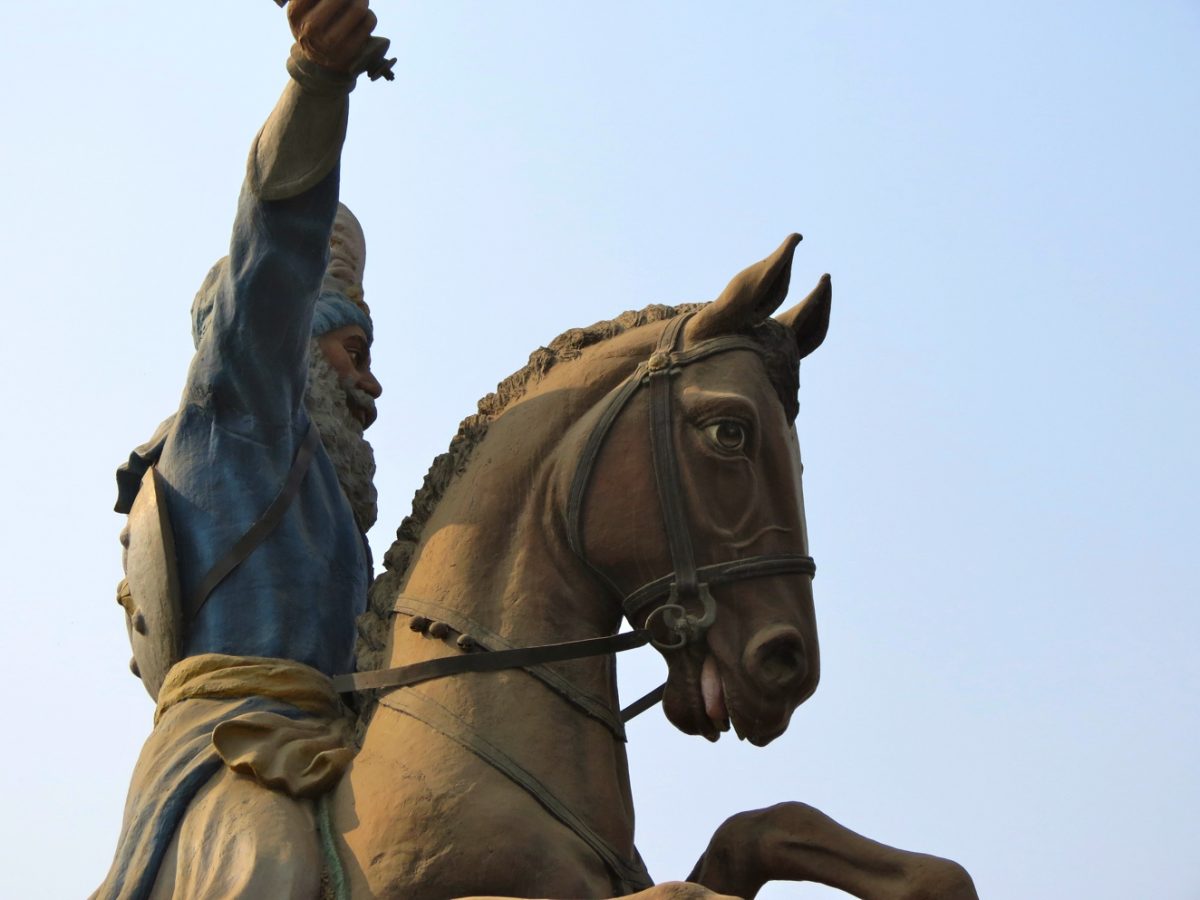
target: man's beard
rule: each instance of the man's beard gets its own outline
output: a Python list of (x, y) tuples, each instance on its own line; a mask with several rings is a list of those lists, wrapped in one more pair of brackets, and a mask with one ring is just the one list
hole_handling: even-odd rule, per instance
[(377, 492), (373, 482), (376, 466), (372, 446), (363, 438), (364, 426), (351, 412), (351, 404), (373, 410), (375, 401), (368, 394), (348, 383), (343, 383), (314, 339), (311, 344), (309, 373), (305, 399), (306, 408), (318, 431), (325, 449), (334, 465), (341, 487), (349, 502), (360, 531), (366, 533), (377, 519)]

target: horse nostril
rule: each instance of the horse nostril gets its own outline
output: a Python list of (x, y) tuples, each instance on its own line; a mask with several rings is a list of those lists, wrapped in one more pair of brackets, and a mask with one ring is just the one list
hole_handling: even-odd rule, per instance
[(745, 658), (747, 668), (752, 677), (766, 690), (784, 691), (799, 685), (807, 676), (808, 668), (803, 637), (796, 629), (781, 625), (762, 634), (747, 647)]
[(760, 657), (760, 667), (764, 676), (771, 680), (783, 680), (792, 676), (803, 664), (802, 649), (794, 642), (781, 639), (774, 641), (762, 650)]

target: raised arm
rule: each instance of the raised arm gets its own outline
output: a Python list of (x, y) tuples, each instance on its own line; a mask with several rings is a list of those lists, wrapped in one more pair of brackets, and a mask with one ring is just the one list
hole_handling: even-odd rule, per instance
[(257, 430), (290, 424), (303, 399), (313, 309), (320, 292), (328, 257), (330, 235), (338, 200), (338, 167), (347, 124), (349, 95), (370, 54), (375, 17), (365, 0), (291, 0), (287, 15), (296, 42), (288, 62), (289, 81), (280, 99), (252, 145), (227, 259), (214, 268), (197, 298), (193, 318), (198, 350), (189, 379), (190, 400), (211, 404), (228, 427)]

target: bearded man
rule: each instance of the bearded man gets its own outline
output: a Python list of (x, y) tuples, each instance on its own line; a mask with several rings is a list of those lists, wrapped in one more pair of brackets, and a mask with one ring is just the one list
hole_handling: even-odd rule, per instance
[(118, 511), (131, 514), (124, 536), (127, 580), (119, 598), (126, 609), (137, 672), (157, 701), (155, 725), (135, 768), (114, 864), (96, 897), (317, 897), (328, 865), (318, 840), (323, 824), (321, 798), (336, 783), (353, 753), (348, 721), (329, 677), (352, 670), (356, 617), (363, 611), (372, 567), (364, 534), (375, 521), (374, 461), (362, 432), (373, 422), (380, 386), (370, 369), (371, 320), (360, 289), (365, 250), (361, 227), (338, 199), (339, 165), (350, 91), (379, 44), (367, 0), (292, 0), (287, 13), (296, 42), (288, 63), (291, 80), (252, 148), (228, 255), (210, 270), (193, 305), (194, 354), (179, 410), (118, 470)]

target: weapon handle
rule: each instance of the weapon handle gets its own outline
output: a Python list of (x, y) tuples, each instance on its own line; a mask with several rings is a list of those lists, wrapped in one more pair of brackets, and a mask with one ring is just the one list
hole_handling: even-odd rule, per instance
[(394, 80), (395, 76), (392, 69), (397, 60), (395, 57), (387, 59), (386, 54), (390, 46), (390, 40), (379, 36), (372, 36), (367, 42), (362, 53), (356, 60), (352, 67), (353, 73), (365, 72), (373, 82), (381, 78), (390, 81)]
[[(390, 45), (390, 40), (377, 36), (372, 36), (367, 42), (362, 52), (353, 65), (351, 71), (355, 74), (365, 72), (373, 82), (381, 78), (390, 81), (394, 80), (395, 76), (392, 70), (397, 58), (385, 58)], [(286, 6), (289, 0), (274, 0), (278, 7), (282, 8)]]

